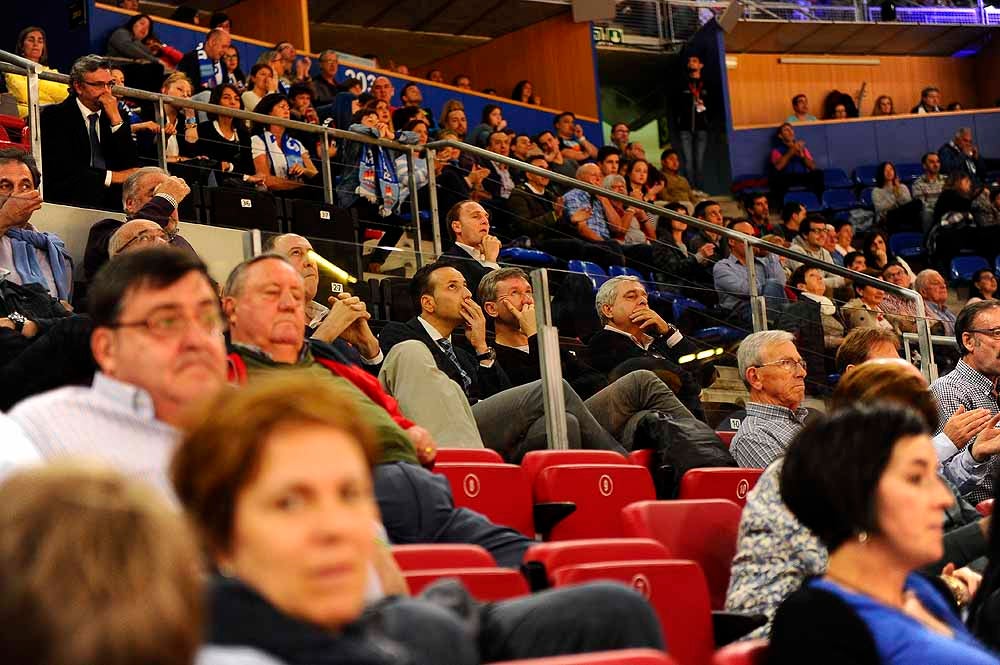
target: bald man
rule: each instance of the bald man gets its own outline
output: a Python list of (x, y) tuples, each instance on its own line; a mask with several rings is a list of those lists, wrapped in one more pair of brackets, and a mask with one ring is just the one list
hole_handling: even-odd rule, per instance
[(138, 250), (160, 245), (165, 245), (169, 242), (167, 234), (157, 222), (144, 219), (135, 219), (125, 223), (110, 238), (108, 248), (109, 257), (114, 257), (124, 252)]
[[(603, 196), (593, 195), (581, 189), (575, 188), (566, 192), (564, 196), (565, 217), (581, 239), (600, 245), (605, 249), (607, 257), (602, 264), (624, 265), (624, 258), (620, 244), (612, 240), (612, 229), (618, 226), (620, 220), (609, 199)], [(580, 166), (575, 174), (577, 179), (600, 188), (602, 177), (600, 165), (589, 163)]]

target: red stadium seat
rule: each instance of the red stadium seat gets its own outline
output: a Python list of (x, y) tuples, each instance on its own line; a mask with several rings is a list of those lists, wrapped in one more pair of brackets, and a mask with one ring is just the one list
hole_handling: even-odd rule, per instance
[(660, 651), (649, 649), (629, 649), (616, 651), (594, 652), (583, 654), (511, 661), (505, 661), (501, 663), (493, 663), (493, 665), (677, 665), (677, 662), (668, 655)]
[(475, 568), (481, 567), (492, 568), (497, 566), (496, 562), (486, 549), (476, 545), (454, 544), (418, 544), (416, 545), (396, 545), (392, 547), (392, 553), (398, 566), (403, 570), (420, 570), (444, 568), (448, 567)]
[(422, 570), (404, 571), (404, 576), (412, 594), (417, 595), (427, 586), (441, 578), (456, 578), (460, 580), (475, 599), (485, 602), (503, 600), (529, 594), (530, 590), (523, 576), (517, 571), (505, 568), (489, 568), (476, 567), (472, 568), (446, 568)]
[(554, 526), (548, 538), (552, 541), (585, 538), (618, 538), (624, 536), (621, 517), (621, 510), (632, 502), (655, 499), (655, 492), (649, 472), (645, 469), (632, 465), (605, 465), (577, 464), (549, 467), (541, 472), (535, 483), (535, 497), (537, 502), (574, 502), (576, 510)]
[(736, 503), (742, 508), (746, 503), (747, 494), (755, 486), (758, 479), (762, 473), (764, 469), (724, 468), (697, 468), (688, 470), (681, 479), (678, 498), (683, 500), (694, 499), (727, 499)]
[(715, 433), (720, 439), (728, 449), (734, 437), (736, 432), (734, 431), (716, 431)]
[(654, 452), (652, 449), (641, 449), (632, 452), (628, 455), (633, 464), (649, 469), (652, 463)]
[(439, 448), (435, 460), (436, 463), (490, 463), (503, 464), (504, 461), (500, 454), (493, 450), (488, 448), (476, 449), (478, 448)]
[(456, 506), (468, 508), (484, 515), (494, 522), (517, 530), (530, 538), (535, 535), (531, 490), (520, 467), (506, 464), (440, 463), (435, 465), (434, 472), (445, 475), (449, 481)]
[(533, 588), (537, 590), (554, 584), (553, 577), (554, 572), (565, 566), (581, 564), (628, 560), (669, 559), (670, 555), (662, 544), (655, 540), (646, 538), (608, 538), (604, 539), (585, 539), (543, 543), (531, 546), (525, 554), (522, 566), (526, 573)]
[(528, 452), (521, 461), (520, 466), (524, 471), (530, 485), (533, 489), (538, 476), (544, 469), (552, 466), (574, 464), (600, 464), (605, 465), (630, 464), (631, 462), (614, 451), (602, 450), (575, 450), (542, 450)]
[(983, 516), (987, 516), (992, 515), (994, 504), (994, 499), (987, 499), (978, 503), (976, 506), (977, 511)]
[(726, 646), (717, 651), (712, 660), (712, 665), (765, 665), (767, 661), (768, 645), (767, 640), (750, 640), (742, 642), (737, 642)]
[(631, 586), (644, 596), (656, 612), (661, 623), (668, 651), (681, 665), (709, 665), (715, 647), (714, 643), (712, 619), (706, 582), (700, 567), (692, 561), (624, 561), (583, 564), (560, 568), (554, 575), (557, 586), (602, 580), (615, 580)]
[(700, 564), (708, 583), (712, 609), (723, 610), (732, 560), (735, 554), (741, 508), (733, 502), (720, 499), (701, 500), (645, 501), (630, 505), (623, 510), (622, 518), (625, 534), (630, 537), (654, 538), (662, 543), (673, 557), (693, 560)]

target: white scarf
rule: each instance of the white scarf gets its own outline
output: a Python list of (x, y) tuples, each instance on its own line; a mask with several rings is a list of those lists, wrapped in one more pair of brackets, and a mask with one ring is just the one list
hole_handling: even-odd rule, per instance
[(806, 297), (820, 304), (821, 308), (821, 314), (829, 316), (835, 315), (836, 311), (836, 306), (828, 297), (815, 295), (806, 291), (802, 291), (801, 294)]

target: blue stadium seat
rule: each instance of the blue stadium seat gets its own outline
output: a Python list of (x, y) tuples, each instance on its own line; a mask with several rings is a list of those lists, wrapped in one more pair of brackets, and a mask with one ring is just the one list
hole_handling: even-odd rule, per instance
[(730, 344), (744, 339), (750, 333), (733, 327), (722, 325), (712, 326), (698, 330), (692, 333), (690, 337), (703, 341), (714, 341), (723, 344)]
[(860, 196), (860, 200), (862, 204), (866, 209), (873, 210), (874, 208), (872, 198), (873, 187), (866, 187), (862, 192)]
[(551, 267), (556, 265), (557, 261), (554, 257), (542, 251), (535, 249), (517, 247), (503, 248), (500, 253), (499, 258), (505, 262), (534, 267)]
[(984, 268), (989, 268), (989, 263), (982, 256), (962, 256), (956, 257), (952, 260), (950, 268), (950, 277), (953, 282), (971, 282), (973, 274), (978, 270)]
[(875, 177), (878, 165), (870, 164), (856, 167), (854, 171), (854, 179), (857, 184), (863, 187), (871, 187), (875, 186)]
[(999, 253), (995, 259), (994, 270), (995, 275), (996, 274), (1000, 274), (1000, 255)]
[(924, 256), (923, 234), (914, 232), (905, 232), (903, 233), (896, 233), (889, 237), (889, 246), (893, 254), (902, 257), (906, 259)]
[(678, 322), (685, 311), (692, 309), (704, 312), (708, 310), (707, 306), (700, 302), (686, 297), (677, 297), (672, 303), (672, 310), (674, 322)]
[(591, 280), (595, 292), (609, 278), (606, 272), (599, 266), (595, 263), (589, 261), (577, 260), (569, 260), (568, 265), (569, 271), (584, 274)]
[(833, 211), (844, 211), (859, 207), (859, 203), (852, 190), (848, 189), (828, 189), (823, 193), (822, 202), (823, 208)]
[(923, 174), (923, 166), (919, 163), (900, 163), (895, 166), (897, 174), (901, 181), (902, 181), (909, 185)]
[(609, 266), (608, 273), (609, 277), (624, 276), (628, 276), (637, 278), (648, 288), (648, 280), (642, 273), (635, 269), (630, 267), (615, 265)]
[(855, 185), (843, 169), (835, 168), (823, 169), (824, 179), (824, 188), (828, 190), (831, 189), (850, 189)]
[(792, 201), (798, 202), (805, 206), (808, 212), (822, 212), (823, 206), (813, 193), (808, 191), (791, 191), (786, 194), (784, 200), (785, 204)]
[[(399, 212), (398, 216), (405, 221), (412, 221), (412, 214), (410, 210), (409, 206), (406, 206), (406, 210)], [(429, 221), (431, 218), (431, 214), (429, 210), (420, 210), (419, 215), (420, 219), (424, 221)]]

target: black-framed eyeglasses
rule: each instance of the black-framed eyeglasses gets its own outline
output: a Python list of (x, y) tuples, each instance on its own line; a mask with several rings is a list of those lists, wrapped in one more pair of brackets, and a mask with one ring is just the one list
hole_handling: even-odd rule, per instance
[(113, 329), (132, 328), (145, 328), (153, 335), (162, 339), (178, 338), (186, 334), (192, 325), (196, 327), (206, 334), (220, 334), (224, 325), (220, 311), (213, 307), (204, 310), (194, 317), (185, 316), (175, 312), (158, 312), (153, 314), (145, 320), (130, 322), (117, 322), (108, 326)]
[(169, 239), (165, 231), (159, 230), (147, 230), (141, 231), (118, 249), (117, 253), (121, 253), (127, 248), (137, 243), (142, 244), (151, 244), (160, 241), (167, 243)]
[(973, 333), (977, 333), (986, 335), (994, 340), (1000, 341), (1000, 327), (994, 327), (996, 328), (984, 329), (969, 329), (965, 332)]
[(805, 359), (796, 360), (789, 358), (786, 358), (754, 366), (760, 368), (771, 366), (778, 366), (790, 373), (794, 373), (797, 367), (802, 369), (803, 372), (807, 372), (807, 363)]
[(90, 81), (82, 80), (82, 83), (95, 88), (100, 88), (111, 89), (115, 85), (114, 81)]

